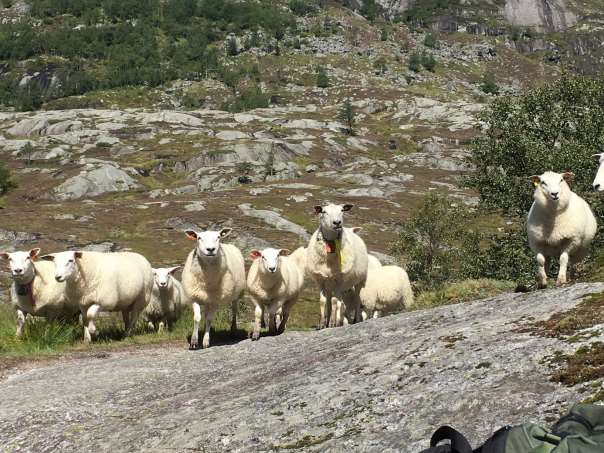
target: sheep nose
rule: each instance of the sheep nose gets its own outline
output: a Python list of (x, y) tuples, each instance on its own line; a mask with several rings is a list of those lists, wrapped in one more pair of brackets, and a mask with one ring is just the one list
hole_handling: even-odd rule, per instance
[(16, 274), (21, 274), (23, 273), (23, 269), (14, 269), (13, 273), (14, 272)]
[(334, 220), (333, 223), (334, 226), (341, 226), (342, 222), (341, 220)]
[(55, 280), (58, 282), (62, 282), (63, 281), (63, 277), (61, 276), (55, 276)]
[(208, 253), (213, 253), (215, 250), (215, 248), (209, 248), (209, 247), (206, 249)]
[(271, 272), (275, 272), (276, 270), (276, 268), (274, 267), (269, 267), (269, 271)]
[(558, 198), (559, 192), (551, 192), (551, 196), (554, 198)]
[(599, 191), (600, 189), (600, 185), (599, 183), (595, 183), (593, 186), (594, 190)]

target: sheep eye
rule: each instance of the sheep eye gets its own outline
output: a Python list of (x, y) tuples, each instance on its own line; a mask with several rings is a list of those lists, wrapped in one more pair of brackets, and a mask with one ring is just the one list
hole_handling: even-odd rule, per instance
[(71, 259), (67, 262), (72, 263), (75, 261), (72, 259)]
[(542, 187), (543, 186), (547, 186), (546, 182), (542, 181), (544, 182), (541, 182)]

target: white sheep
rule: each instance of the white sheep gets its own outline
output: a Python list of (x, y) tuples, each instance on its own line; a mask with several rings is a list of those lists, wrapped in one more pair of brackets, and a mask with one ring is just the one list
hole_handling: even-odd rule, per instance
[(604, 191), (604, 153), (599, 153), (592, 156), (598, 158), (598, 164), (599, 164), (597, 173), (593, 182), (593, 186), (594, 190), (600, 192)]
[[(336, 326), (348, 325), (349, 319), (354, 320), (354, 315), (349, 308), (353, 305), (352, 296), (352, 291), (350, 289), (344, 293), (342, 300), (332, 296), (332, 313), (335, 313), (336, 322), (335, 323)], [(372, 269), (378, 269), (382, 267), (382, 265), (378, 258), (368, 253), (368, 278)], [(322, 291), (320, 294), (320, 303), (321, 315), (323, 318), (325, 308), (326, 298)], [(355, 232), (359, 232), (361, 228), (357, 227), (351, 229)], [(363, 316), (364, 311), (361, 311), (362, 320), (366, 320)], [(361, 294), (364, 292), (361, 289)]]
[(56, 281), (54, 277), (54, 266), (50, 263), (36, 260), (40, 251), (39, 247), (26, 252), (0, 253), (0, 258), (9, 262), (13, 282), (11, 286), (11, 302), (16, 307), (17, 315), (17, 322), (16, 337), (20, 338), (28, 315), (45, 317), (52, 319), (59, 318), (72, 319), (80, 312), (77, 304), (70, 304), (66, 296), (64, 284)]
[(163, 332), (164, 327), (169, 328), (173, 327), (173, 323), (179, 318), (187, 303), (183, 288), (181, 284), (173, 275), (181, 266), (166, 268), (153, 268), (154, 283), (152, 293), (151, 300), (143, 312), (142, 317), (153, 331), (156, 327), (159, 333)]
[(370, 316), (377, 319), (383, 311), (393, 311), (399, 309), (408, 309), (414, 304), (414, 296), (410, 281), (407, 273), (402, 267), (391, 265), (376, 268), (369, 267), (366, 284), (360, 293), (363, 321)]
[(250, 256), (253, 261), (247, 275), (247, 290), (255, 305), (255, 320), (252, 340), (257, 340), (260, 335), (261, 322), (264, 312), (263, 307), (268, 311), (269, 319), (269, 332), (273, 335), (282, 333), (285, 329), (292, 306), (297, 302), (299, 295), (303, 288), (304, 278), (304, 268), (301, 268), (295, 260), (287, 256), (290, 252), (286, 249), (267, 248), (261, 251), (252, 250)]
[(55, 262), (55, 278), (57, 282), (65, 282), (65, 292), (70, 303), (77, 303), (80, 309), (84, 326), (84, 341), (90, 342), (96, 333), (95, 319), (99, 311), (121, 312), (124, 320), (126, 335), (130, 334), (140, 315), (150, 300), (153, 286), (153, 277), (151, 265), (143, 255), (130, 252), (108, 253), (81, 251), (67, 251), (44, 256), (41, 259)]
[(562, 174), (549, 171), (539, 176), (535, 175), (529, 178), (535, 184), (534, 201), (528, 214), (527, 223), (528, 240), (531, 249), (535, 253), (538, 266), (537, 282), (540, 287), (547, 287), (547, 276), (546, 271), (551, 257), (559, 257), (559, 271), (557, 279), (557, 285), (565, 284), (567, 280), (567, 268), (586, 256), (597, 229), (596, 219), (587, 202), (580, 197), (570, 189), (569, 184), (574, 175), (568, 172)]
[(245, 269), (243, 256), (238, 248), (230, 244), (222, 244), (221, 240), (227, 237), (231, 232), (231, 228), (226, 228), (219, 231), (210, 231), (198, 232), (191, 230), (186, 231), (187, 238), (196, 242), (196, 247), (188, 255), (182, 275), (182, 282), (185, 292), (193, 307), (194, 323), (190, 344), (192, 349), (198, 348), (198, 340), (199, 324), (201, 320), (201, 305), (205, 305), (205, 329), (202, 344), (203, 349), (209, 347), (211, 323), (218, 308), (226, 304), (231, 304), (232, 311), (231, 330), (232, 335), (237, 330), (236, 317), (239, 300), (245, 288)]
[[(352, 209), (353, 205), (349, 204), (341, 205), (330, 204), (326, 206), (315, 206), (315, 211), (320, 217), (320, 226), (312, 235), (307, 248), (307, 270), (316, 282), (327, 301), (331, 301), (333, 296), (342, 301), (343, 292), (353, 289), (352, 304), (351, 309), (355, 311), (354, 321), (360, 321), (360, 299), (359, 295), (367, 276), (368, 260), (367, 249), (363, 240), (351, 229), (345, 229), (343, 223), (343, 213)], [(327, 303), (321, 317), (320, 328), (336, 326), (336, 315), (332, 316), (332, 303)]]

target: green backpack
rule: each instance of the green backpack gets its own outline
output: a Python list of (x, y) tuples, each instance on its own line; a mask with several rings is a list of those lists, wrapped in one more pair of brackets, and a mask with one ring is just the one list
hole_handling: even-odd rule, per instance
[[(473, 450), (467, 440), (462, 434), (450, 427), (444, 426), (438, 429), (432, 437), (430, 444), (431, 448), (420, 453), (604, 453), (604, 406), (585, 404), (576, 404), (571, 409), (569, 413), (563, 417), (549, 430), (543, 428), (535, 424), (528, 423), (514, 427), (505, 427), (499, 430), (480, 447)], [(449, 440), (449, 444), (438, 446), (444, 440)]]

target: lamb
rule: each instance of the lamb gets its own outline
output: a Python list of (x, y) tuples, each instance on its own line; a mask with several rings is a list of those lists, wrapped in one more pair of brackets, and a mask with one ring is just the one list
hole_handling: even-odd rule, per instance
[(529, 178), (535, 184), (534, 201), (527, 218), (527, 227), (528, 239), (530, 247), (535, 254), (538, 265), (537, 283), (540, 288), (547, 287), (547, 277), (546, 270), (549, 266), (550, 257), (559, 257), (560, 266), (556, 284), (561, 285), (567, 283), (567, 268), (586, 256), (597, 229), (596, 219), (587, 202), (580, 197), (570, 189), (569, 185), (574, 175), (568, 172), (562, 174), (549, 171), (539, 176), (535, 175)]
[[(307, 270), (315, 280), (326, 300), (331, 301), (333, 296), (341, 300), (344, 292), (353, 289), (352, 306), (355, 321), (360, 321), (360, 292), (364, 285), (367, 276), (368, 260), (367, 249), (363, 240), (351, 229), (345, 229), (343, 225), (343, 213), (352, 210), (353, 204), (338, 205), (330, 204), (326, 206), (315, 206), (315, 213), (320, 216), (320, 226), (312, 235), (307, 248)], [(327, 303), (321, 317), (320, 328), (336, 326), (336, 315), (332, 316), (332, 303)]]
[(173, 275), (181, 266), (166, 268), (155, 268), (152, 270), (154, 278), (154, 282), (151, 300), (143, 312), (143, 318), (148, 324), (153, 331), (157, 327), (158, 333), (161, 333), (165, 327), (169, 329), (173, 327), (173, 323), (179, 318), (186, 304), (186, 299), (184, 294), (184, 290), (181, 284)]
[(304, 278), (304, 269), (299, 266), (295, 260), (290, 257), (288, 249), (267, 248), (261, 251), (252, 250), (250, 256), (253, 261), (248, 273), (247, 282), (247, 289), (255, 305), (255, 320), (252, 340), (257, 340), (260, 335), (261, 321), (263, 317), (263, 307), (269, 312), (269, 334), (281, 334), (285, 329), (292, 306), (297, 302), (299, 295), (303, 288)]
[(51, 318), (63, 318), (70, 319), (75, 317), (79, 311), (77, 304), (72, 304), (66, 299), (65, 285), (56, 281), (54, 277), (54, 268), (51, 263), (36, 260), (40, 252), (39, 247), (26, 252), (0, 253), (0, 258), (8, 261), (13, 281), (11, 288), (11, 300), (17, 311), (17, 322), (16, 337), (21, 338), (27, 315)]
[(219, 306), (230, 303), (232, 309), (231, 334), (236, 332), (236, 318), (238, 302), (245, 288), (245, 270), (243, 256), (238, 248), (230, 244), (222, 244), (221, 240), (227, 237), (231, 232), (231, 228), (225, 228), (220, 231), (210, 231), (198, 232), (191, 230), (186, 231), (187, 238), (196, 242), (196, 247), (188, 255), (182, 275), (182, 283), (186, 296), (192, 303), (194, 319), (194, 324), (190, 344), (191, 349), (196, 349), (198, 345), (199, 324), (201, 320), (201, 305), (205, 305), (205, 329), (201, 348), (208, 348), (210, 344), (210, 335), (211, 323)]
[(151, 265), (142, 255), (130, 252), (108, 253), (81, 251), (67, 251), (44, 256), (40, 259), (55, 262), (55, 281), (64, 282), (67, 298), (70, 302), (79, 306), (84, 326), (84, 342), (91, 342), (96, 333), (95, 319), (99, 311), (121, 312), (124, 320), (126, 335), (130, 334), (140, 315), (150, 300), (153, 286), (153, 277)]
[(361, 290), (360, 297), (363, 310), (362, 314), (364, 320), (368, 318), (368, 314), (375, 318), (379, 317), (382, 312), (404, 308), (408, 309), (414, 304), (414, 296), (410, 281), (407, 272), (399, 266), (390, 265), (377, 268), (370, 268), (368, 272), (367, 281), (365, 287)]

